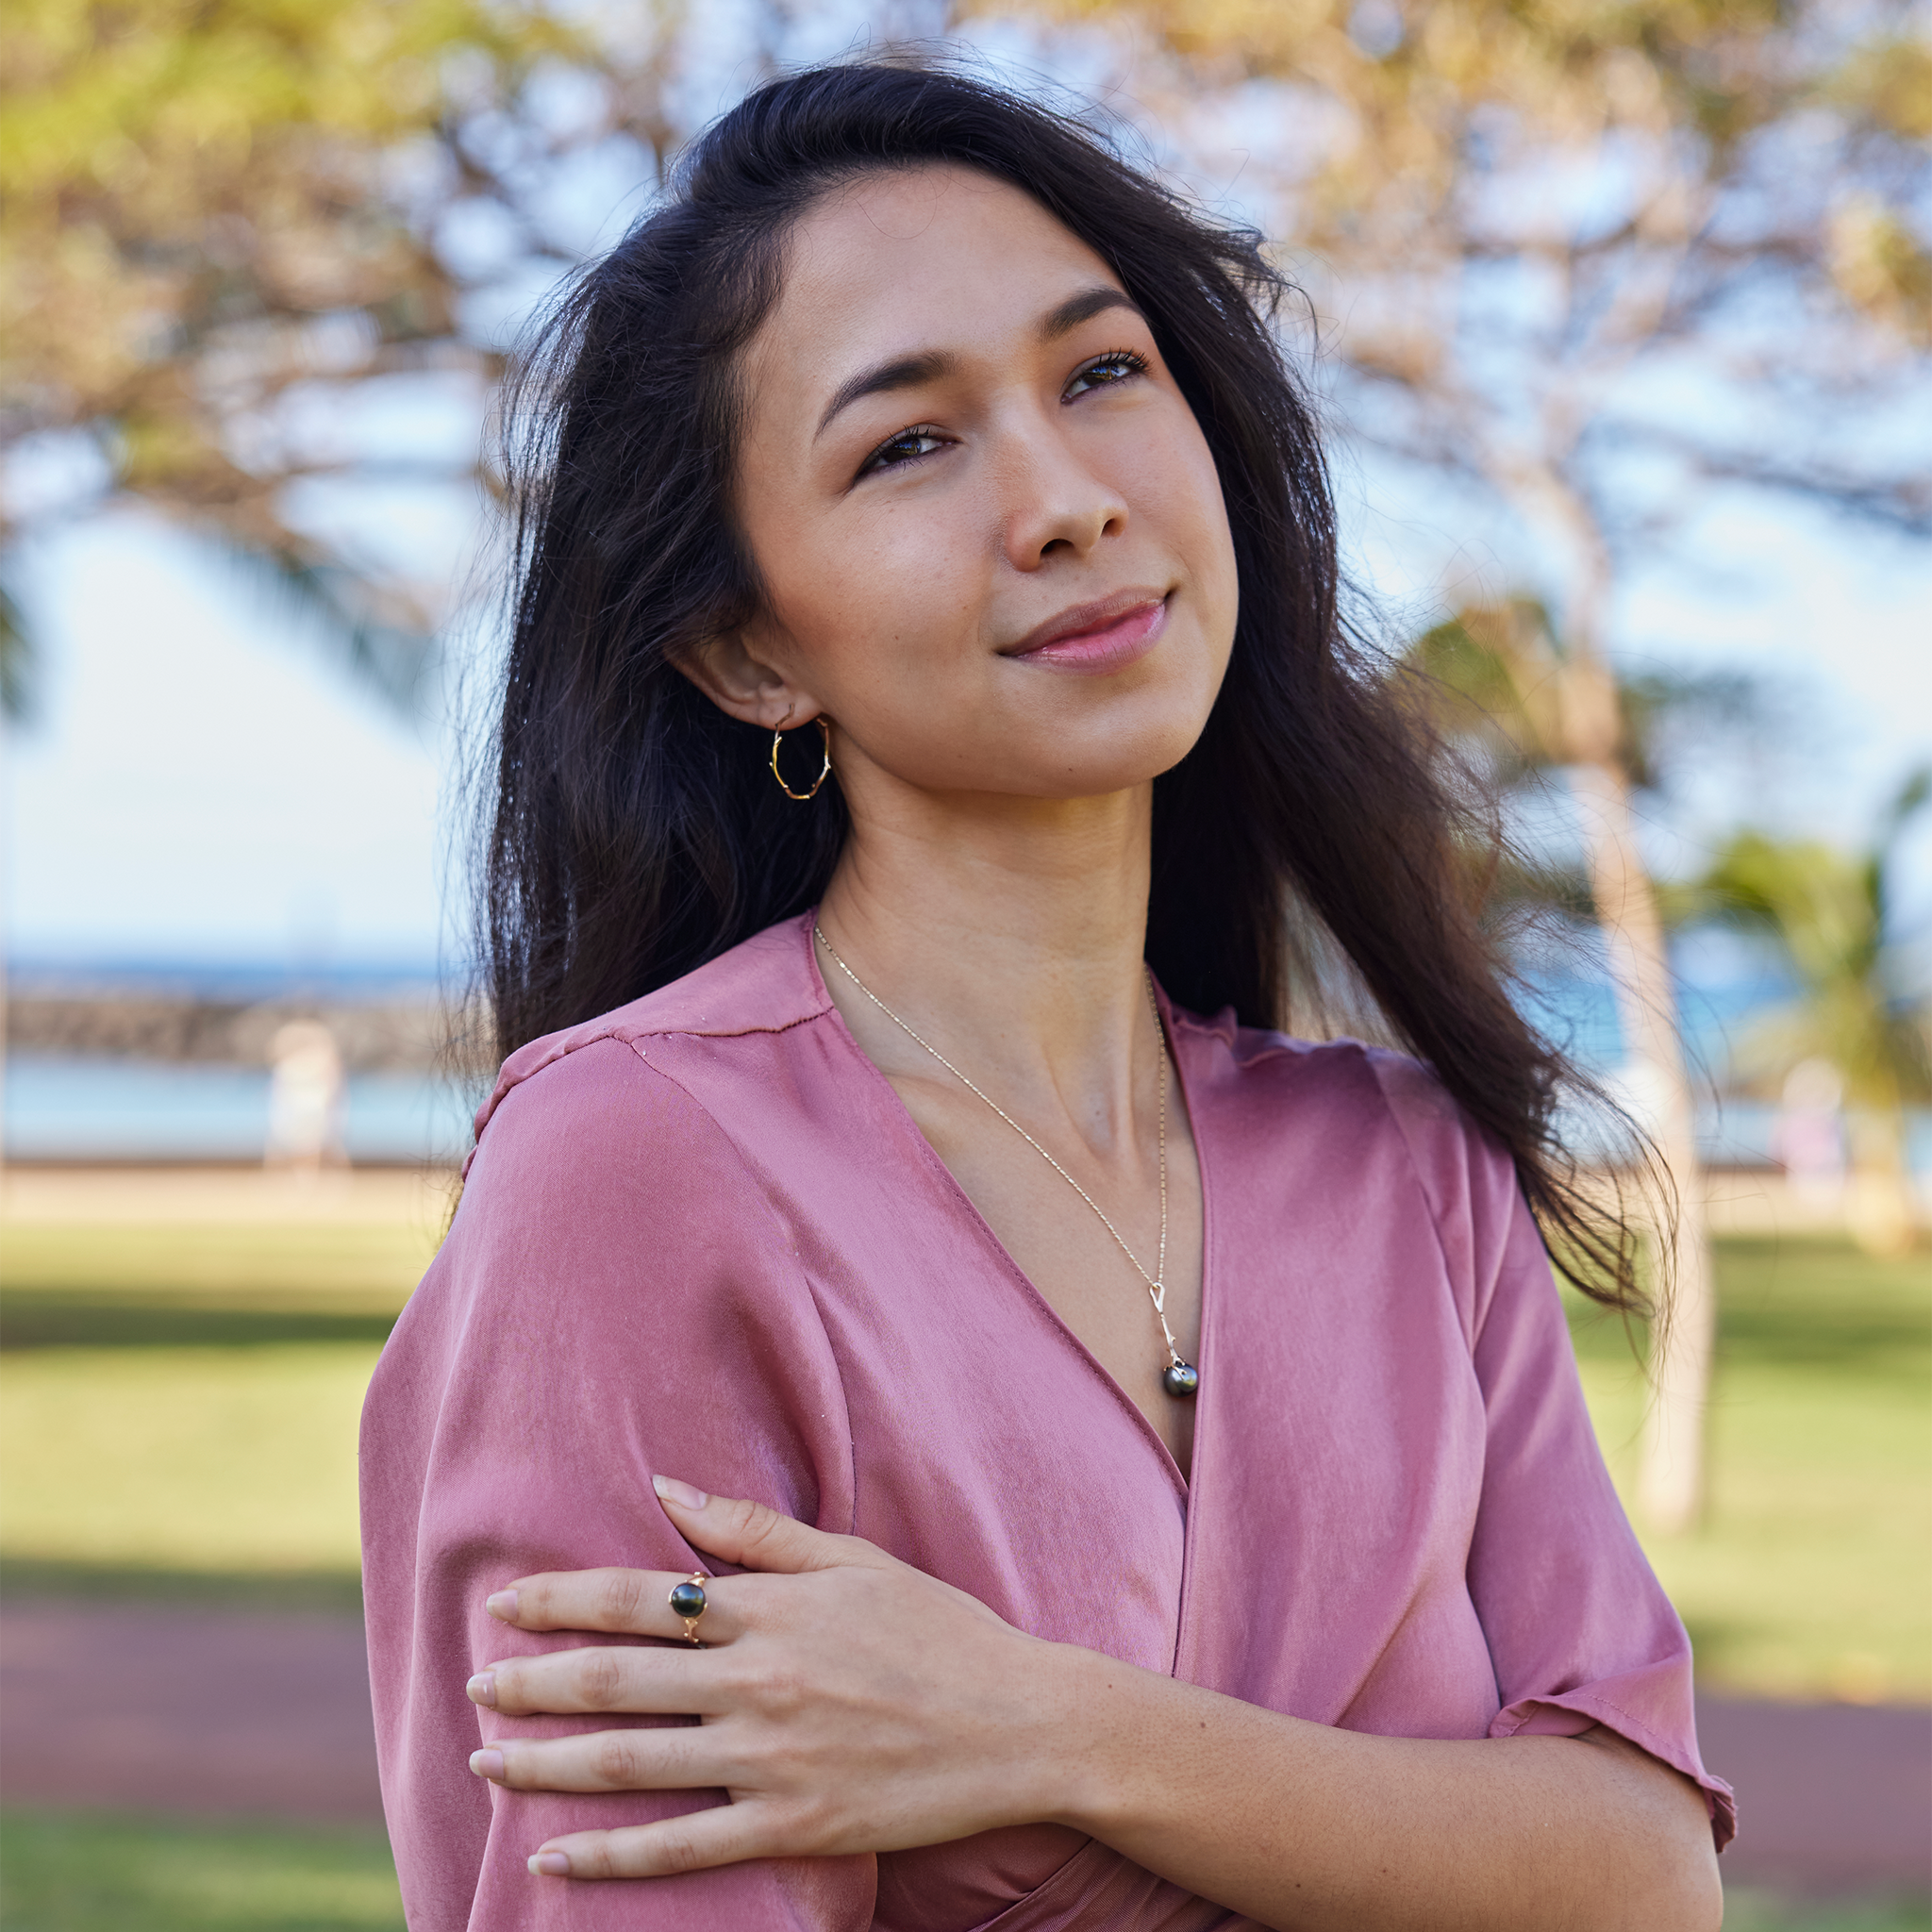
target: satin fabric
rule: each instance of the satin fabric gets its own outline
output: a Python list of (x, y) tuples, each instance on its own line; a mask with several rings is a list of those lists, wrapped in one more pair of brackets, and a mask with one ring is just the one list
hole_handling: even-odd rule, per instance
[(675, 1535), (649, 1486), (655, 1471), (858, 1536), (974, 1594), (1015, 1625), (1318, 1723), (1399, 1737), (1471, 1739), (1611, 1727), (1704, 1787), (1720, 1845), (1732, 1832), (1731, 1792), (1698, 1759), (1688, 1640), (1634, 1541), (1594, 1445), (1551, 1271), (1507, 1162), (1414, 1061), (1349, 1042), (1310, 1045), (1162, 1008), (1200, 1158), (1206, 1225), (1201, 1380), (1191, 1488), (1144, 1418), (1021, 1274), (842, 1024), (800, 921), (784, 923), (645, 1000), (516, 1053), (485, 1107), (451, 1233), (387, 1346), (366, 1401), (362, 1442), (365, 1594), (384, 1799), (412, 1932), (554, 1927), (802, 1932), (1229, 1932), (1251, 1922), (1156, 1878), (1100, 1843), (1046, 1824), (883, 1856), (755, 1863), (659, 1880), (593, 1884), (532, 1878), (525, 1859), (548, 1834), (647, 1820), (722, 1801), (723, 1793), (569, 1795), (506, 1792), (469, 1774), (468, 1754), (499, 1736), (605, 1727), (610, 1720), (506, 1720), (467, 1702), (467, 1676), (493, 1659), (579, 1640), (524, 1636), (487, 1616), (485, 1595), (524, 1573), (615, 1564), (678, 1572), (711, 1567)]

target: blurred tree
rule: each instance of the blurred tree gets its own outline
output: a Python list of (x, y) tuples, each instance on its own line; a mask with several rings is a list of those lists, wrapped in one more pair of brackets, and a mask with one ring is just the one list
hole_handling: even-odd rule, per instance
[(1466, 608), (1419, 638), (1407, 658), (1439, 693), (1437, 724), (1451, 741), (1477, 741), (1493, 782), (1506, 791), (1537, 774), (1562, 770), (1582, 808), (1590, 904), (1605, 936), (1626, 1054), (1625, 1097), (1668, 1167), (1675, 1185), (1674, 1213), (1656, 1230), (1669, 1243), (1674, 1298), (1670, 1322), (1657, 1326), (1657, 1393), (1648, 1419), (1641, 1488), (1647, 1510), (1661, 1522), (1680, 1526), (1694, 1510), (1703, 1484), (1703, 1408), (1715, 1334), (1715, 1307), (1692, 1090), (1678, 1031), (1674, 993), (1657, 897), (1634, 838), (1633, 791), (1657, 783), (1656, 725), (1671, 708), (1690, 702), (1705, 707), (1723, 691), (1653, 677), (1640, 684), (1619, 682), (1600, 655), (1563, 647), (1541, 603), (1525, 597)]
[(1241, 157), (1240, 192), (1267, 210), (1328, 323), (1328, 348), (1349, 375), (1352, 428), (1491, 490), (1570, 546), (1560, 628), (1581, 649), (1597, 642), (1632, 478), (1606, 460), (1612, 452), (1667, 453), (1704, 475), (1793, 488), (1924, 535), (1932, 526), (1932, 473), (1922, 442), (1856, 449), (1808, 405), (1890, 393), (1897, 381), (1924, 381), (1932, 336), (1932, 258), (1920, 226), (1932, 168), (1932, 54), (1920, 8), (1896, 0), (1848, 11), (1815, 0), (1641, 0), (1623, 8), (1579, 8), (1541, 0), (1046, 0), (1050, 14), (1141, 25), (1175, 57), (1167, 84), (1143, 58), (1134, 91), (1160, 115), (1161, 138), (1191, 161), (1227, 148)]
[(1240, 156), (1239, 192), (1289, 250), (1324, 324), (1329, 363), (1352, 433), (1505, 506), (1550, 584), (1553, 623), (1491, 623), (1481, 643), (1494, 672), (1507, 660), (1514, 712), (1543, 756), (1566, 766), (1588, 824), (1593, 898), (1611, 942), (1629, 1048), (1657, 1093), (1657, 1136), (1680, 1180), (1679, 1320), (1664, 1334), (1643, 1498), (1659, 1527), (1688, 1525), (1701, 1506), (1700, 1423), (1710, 1316), (1689, 1108), (1657, 918), (1630, 809), (1628, 723), (1604, 654), (1618, 569), (1714, 480), (1791, 491), (1918, 537), (1932, 534), (1932, 469), (1924, 438), (1900, 437), (1901, 399), (1924, 394), (1932, 342), (1932, 264), (1920, 225), (1932, 170), (1932, 52), (1907, 0), (1847, 11), (1816, 0), (1641, 0), (1618, 8), (1533, 0), (1045, 0), (1056, 18), (1138, 31), (1134, 89), (1184, 164), (1211, 174), (1217, 154)]
[[(462, 196), (500, 192), (503, 156), (476, 138), (540, 58), (570, 44), (545, 15), (468, 0), (17, 0), (0, 23), (0, 190), (6, 270), (0, 300), (0, 432), (8, 443), (64, 432), (94, 439), (118, 487), (272, 565), (282, 582), (329, 613), (363, 666), (399, 699), (409, 695), (436, 614), (434, 589), (355, 557), (291, 516), (290, 484), (342, 467), (325, 436), (293, 434), (276, 406), (300, 385), (339, 391), (384, 375), (457, 367), (490, 375), (493, 359), (457, 334), (458, 284), (436, 243), (436, 217)], [(25, 690), (25, 651), (17, 625), (7, 646), (8, 693)]]
[(1852, 1168), (1851, 1214), (1854, 1235), (1873, 1253), (1899, 1253), (1913, 1245), (1918, 1222), (1906, 1150), (1905, 1104), (1932, 1097), (1932, 1013), (1894, 984), (1895, 935), (1891, 929), (1889, 878), (1903, 830), (1932, 795), (1932, 769), (1916, 774), (1889, 810), (1870, 849), (1852, 855), (1813, 841), (1776, 841), (1754, 830), (1740, 833), (1719, 854), (1698, 886), (1698, 909), (1707, 916), (1774, 939), (1796, 975), (1800, 994), (1744, 1043), (1746, 1064), (1778, 1076), (1808, 1058), (1828, 1061), (1840, 1076), (1848, 1108)]
[[(302, 487), (352, 475), (361, 484), (498, 486), (483, 431), (509, 336), (542, 291), (598, 243), (611, 212), (630, 208), (720, 96), (790, 61), (837, 53), (850, 44), (850, 16), (824, 21), (796, 0), (748, 0), (728, 18), (670, 0), (616, 9), (557, 8), (523, 0), (19, 0), (0, 20), (0, 441), (17, 450), (47, 436), (90, 439), (119, 488), (204, 534), (323, 615), (363, 675), (406, 705), (434, 657), (429, 637), (451, 589), (442, 556), (411, 572), (317, 517)], [(478, 435), (456, 462), (426, 451), (420, 425), (375, 457), (355, 450), (358, 392), (410, 375), (460, 384)], [(874, 0), (871, 24), (886, 37), (925, 38), (944, 26), (946, 0)], [(0, 630), (8, 703), (32, 691), (28, 629)], [(393, 385), (383, 394), (400, 419), (411, 406)]]

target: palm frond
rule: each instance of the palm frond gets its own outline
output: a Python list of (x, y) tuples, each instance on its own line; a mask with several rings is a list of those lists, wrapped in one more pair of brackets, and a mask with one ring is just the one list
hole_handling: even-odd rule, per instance
[(419, 621), (395, 599), (385, 601), (368, 578), (341, 564), (310, 557), (291, 547), (257, 547), (217, 529), (211, 539), (233, 574), (269, 599), (282, 615), (313, 633), (326, 653), (357, 683), (378, 697), (396, 716), (408, 720), (418, 716), (441, 661), (441, 642), (433, 628)]
[(15, 724), (30, 722), (34, 711), (37, 656), (25, 615), (8, 586), (0, 581), (0, 717)]

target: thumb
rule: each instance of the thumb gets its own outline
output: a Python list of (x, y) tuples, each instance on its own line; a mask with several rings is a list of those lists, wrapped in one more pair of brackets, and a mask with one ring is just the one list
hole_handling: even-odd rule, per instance
[(892, 1568), (895, 1560), (863, 1539), (824, 1533), (755, 1501), (712, 1496), (671, 1476), (654, 1475), (652, 1483), (668, 1516), (689, 1543), (724, 1561), (758, 1571), (791, 1574), (840, 1567)]

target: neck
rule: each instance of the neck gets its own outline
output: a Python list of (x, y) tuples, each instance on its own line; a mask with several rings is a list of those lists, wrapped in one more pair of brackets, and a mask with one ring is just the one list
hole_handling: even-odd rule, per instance
[[(1030, 1110), (1064, 1108), (1102, 1141), (1130, 1127), (1136, 1081), (1158, 1063), (1147, 1013), (1143, 956), (1149, 882), (1152, 787), (1079, 800), (949, 799), (893, 786), (884, 799), (855, 798), (852, 835), (820, 909), (824, 934), (872, 992), (983, 1085)], [(822, 954), (828, 990), (849, 1022), (860, 1018), (864, 998)], [(925, 1071), (920, 1048), (854, 1027), (909, 1073)]]

